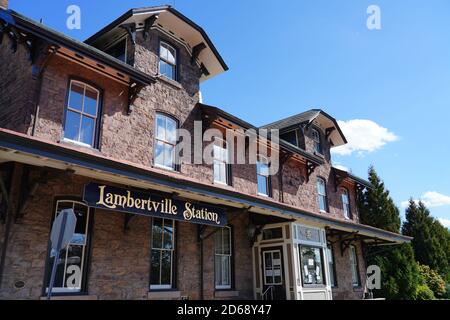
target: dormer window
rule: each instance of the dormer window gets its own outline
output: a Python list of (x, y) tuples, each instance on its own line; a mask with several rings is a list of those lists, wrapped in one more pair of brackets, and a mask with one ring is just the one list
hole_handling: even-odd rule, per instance
[(127, 61), (127, 56), (126, 52), (127, 46), (127, 39), (125, 38), (113, 45), (105, 51), (108, 54), (126, 63)]
[(312, 137), (314, 144), (314, 151), (320, 154), (323, 154), (323, 150), (322, 147), (320, 134), (318, 130), (314, 129), (312, 129)]
[(177, 53), (175, 48), (164, 42), (160, 42), (160, 54), (159, 73), (164, 76), (172, 80), (176, 80)]

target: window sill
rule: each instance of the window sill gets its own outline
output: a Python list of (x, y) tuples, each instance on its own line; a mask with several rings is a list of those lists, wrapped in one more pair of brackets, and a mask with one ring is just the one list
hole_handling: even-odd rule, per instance
[(224, 290), (216, 289), (215, 294), (214, 292), (214, 297), (217, 298), (238, 298), (240, 294), (239, 291), (229, 290)]
[(89, 150), (93, 152), (100, 153), (99, 149), (98, 149), (86, 144), (76, 142), (76, 141), (65, 139), (61, 139), (63, 140), (59, 140), (58, 143), (69, 146), (73, 146)]
[(182, 89), (182, 84), (175, 80), (173, 80), (161, 74), (159, 74), (155, 77), (159, 80), (174, 87), (178, 89)]
[[(59, 296), (52, 296), (50, 300), (61, 301), (83, 301), (94, 300), (98, 300), (98, 296), (94, 295), (61, 295)], [(47, 300), (47, 298), (46, 296), (42, 296), (41, 298), (40, 296), (40, 300)]]
[(160, 291), (152, 291), (148, 293), (148, 300), (180, 300), (181, 298), (181, 292), (179, 291), (171, 291), (167, 290), (167, 291), (162, 290)]

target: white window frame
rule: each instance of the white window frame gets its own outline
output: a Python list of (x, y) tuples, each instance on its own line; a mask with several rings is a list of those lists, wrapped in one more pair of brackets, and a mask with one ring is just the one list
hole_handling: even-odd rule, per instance
[[(155, 167), (161, 168), (166, 170), (175, 171), (176, 169), (176, 161), (177, 163), (176, 154), (176, 147), (178, 139), (177, 133), (178, 127), (178, 121), (170, 116), (163, 113), (156, 113), (155, 120), (155, 135), (154, 150), (153, 148), (154, 154), (153, 159)], [(164, 147), (163, 148), (168, 146), (173, 148), (172, 155), (173, 162), (171, 167), (164, 165), (165, 159), (165, 152), (163, 149), (163, 164), (157, 163), (156, 150), (158, 142), (162, 143)], [(170, 142), (172, 141), (167, 140), (167, 121), (172, 121), (175, 125), (175, 142)], [(159, 138), (157, 132), (158, 134), (158, 117), (163, 117), (165, 122), (164, 133), (165, 139)]]
[[(68, 97), (65, 108), (66, 108), (65, 112), (64, 135), (63, 140), (69, 142), (86, 147), (93, 148), (95, 147), (95, 141), (97, 136), (97, 132), (99, 112), (100, 98), (100, 91), (84, 82), (76, 80), (70, 80)], [(77, 140), (66, 138), (67, 122), (67, 117), (68, 111), (79, 114), (80, 116), (80, 122)], [(94, 120), (94, 125), (93, 129), (92, 142), (90, 145), (80, 141), (81, 128), (82, 124), (83, 117), (87, 117)], [(97, 97), (96, 112), (95, 116), (84, 112), (84, 104), (86, 93), (87, 88), (97, 93)], [(71, 100), (72, 88), (73, 83), (83, 88), (83, 102), (81, 107), (81, 111), (76, 109), (69, 106)]]
[[(217, 285), (216, 276), (217, 278), (217, 273), (215, 270), (215, 288), (218, 290), (230, 290), (232, 287), (232, 273), (233, 275), (232, 268), (232, 231), (230, 227), (226, 227), (216, 232), (221, 232), (221, 239), (222, 243), (221, 244), (223, 248), (224, 240), (223, 230), (228, 230), (229, 234), (229, 242), (230, 240), (229, 247), (230, 249), (229, 254), (223, 253), (218, 253), (217, 250), (217, 243), (215, 242), (215, 259), (224, 257), (228, 257), (228, 264), (229, 262), (228, 269), (228, 277), (230, 284), (228, 285)], [(221, 283), (223, 283), (224, 279), (221, 279)], [(224, 273), (222, 269), (222, 271), (222, 276)], [(216, 266), (216, 262), (214, 265)], [(214, 240), (216, 241), (217, 239)]]
[[(257, 169), (257, 182), (256, 180), (258, 196), (259, 195), (265, 197), (271, 197), (270, 182), (270, 174), (265, 175), (260, 173), (258, 169), (259, 165), (259, 164), (263, 164), (267, 166), (268, 171), (270, 167), (270, 163), (267, 157), (260, 155), (258, 155), (257, 163), (256, 167)], [(265, 178), (266, 182), (266, 184), (267, 194), (261, 192), (259, 189), (258, 178), (261, 177)]]
[(312, 138), (314, 142), (314, 151), (320, 154), (323, 154), (323, 148), (320, 133), (318, 129), (313, 128), (312, 131)]
[[(160, 60), (158, 66), (159, 74), (164, 76), (167, 77), (167, 76), (162, 74), (161, 71), (161, 61), (172, 66), (174, 68), (173, 71), (173, 78), (168, 78), (175, 81), (177, 81), (177, 64), (178, 62), (177, 51), (175, 47), (164, 41), (160, 41), (159, 48), (159, 58)], [(174, 53), (175, 63), (175, 64), (162, 57), (161, 50), (164, 45), (169, 52), (170, 50), (168, 49), (172, 49)]]
[[(264, 275), (263, 273), (264, 281), (264, 285), (266, 286), (281, 285), (283, 284), (283, 263), (282, 259), (281, 250), (266, 250), (268, 251), (263, 251), (263, 265)], [(273, 282), (269, 283), (268, 281), (267, 283), (266, 270), (266, 257), (265, 259), (266, 254), (270, 254), (271, 255), (272, 263), (272, 278)], [(276, 277), (273, 272), (275, 271), (273, 260), (274, 262), (274, 253), (279, 253), (279, 257), (280, 262), (279, 267), (280, 265), (280, 282), (275, 282), (275, 277)]]
[[(316, 188), (317, 188), (318, 198), (318, 203), (320, 212), (327, 213), (328, 213), (329, 208), (328, 207), (328, 197), (326, 185), (326, 180), (320, 177), (317, 177)], [(320, 193), (319, 183), (321, 182), (323, 183), (324, 191), (325, 191), (324, 194)], [(321, 208), (320, 207), (320, 199), (323, 198), (325, 206), (325, 210)]]
[[(152, 229), (151, 248), (150, 249), (151, 251), (155, 250), (160, 251), (160, 259), (159, 282), (161, 282), (161, 274), (162, 270), (161, 266), (162, 262), (162, 251), (170, 251), (171, 255), (171, 261), (170, 280), (170, 284), (168, 285), (165, 284), (155, 285), (150, 284), (150, 290), (169, 290), (173, 289), (174, 258), (176, 239), (175, 240), (176, 232), (176, 224), (174, 220), (159, 218), (153, 218), (151, 223)], [(173, 227), (172, 242), (172, 249), (158, 248), (153, 248), (153, 225), (155, 219), (161, 219), (163, 224), (162, 223), (163, 229), (167, 221), (171, 221)], [(164, 231), (161, 239), (161, 246), (165, 245), (164, 244)], [(151, 269), (150, 272), (154, 272)]]
[(355, 287), (359, 287), (361, 286), (359, 274), (359, 268), (358, 257), (357, 253), (356, 248), (354, 245), (350, 245), (349, 248), (350, 262), (352, 278), (352, 286)]
[[(79, 201), (71, 200), (57, 200), (54, 214), (54, 218), (53, 220), (57, 218), (59, 203), (72, 203), (72, 209), (74, 209), (76, 204), (80, 205), (86, 208), (87, 215), (86, 219), (85, 234), (85, 244), (81, 245), (77, 243), (70, 243), (65, 247), (66, 252), (64, 266), (64, 270), (63, 283), (64, 285), (66, 281), (67, 271), (66, 273), (67, 268), (68, 252), (67, 248), (70, 246), (75, 246), (82, 247), (81, 267), (81, 278), (79, 282), (80, 286), (79, 288), (54, 287), (53, 287), (51, 292), (58, 293), (80, 293), (82, 290), (83, 280), (87, 246), (89, 234), (90, 212), (90, 208), (84, 203)], [(49, 257), (51, 253), (51, 248), (48, 252)], [(48, 286), (45, 291), (48, 292)]]
[(328, 244), (325, 250), (326, 250), (326, 256), (328, 264), (329, 278), (330, 284), (329, 284), (332, 288), (336, 288), (337, 286), (337, 275), (335, 271), (336, 269), (334, 255), (334, 249), (332, 244)]
[(341, 193), (341, 199), (343, 207), (344, 217), (349, 220), (351, 219), (351, 211), (349, 194), (348, 190), (346, 188), (342, 188)]
[[(215, 138), (214, 142), (213, 157), (213, 165), (214, 183), (219, 184), (225, 185), (229, 185), (229, 167), (228, 165), (230, 161), (229, 157), (230, 157), (227, 141), (224, 140), (219, 138)], [(216, 165), (223, 166), (225, 167), (225, 178), (224, 176), (225, 181), (216, 180), (216, 173), (215, 171)], [(226, 153), (226, 159), (222, 159), (222, 158), (217, 156), (216, 153), (217, 148), (221, 148), (222, 152)], [(217, 145), (220, 143), (222, 146)]]
[[(302, 284), (305, 287), (323, 287), (327, 286), (325, 275), (326, 270), (325, 263), (328, 263), (328, 261), (325, 261), (326, 257), (324, 253), (327, 247), (319, 244), (312, 245), (305, 242), (298, 244), (299, 261), (299, 265), (301, 273), (300, 272)], [(303, 248), (307, 248), (318, 249), (319, 251), (319, 255), (321, 262), (320, 270), (320, 274), (322, 279), (322, 283), (320, 284), (309, 284), (305, 283), (304, 276), (305, 276), (304, 272), (303, 263), (302, 250)]]

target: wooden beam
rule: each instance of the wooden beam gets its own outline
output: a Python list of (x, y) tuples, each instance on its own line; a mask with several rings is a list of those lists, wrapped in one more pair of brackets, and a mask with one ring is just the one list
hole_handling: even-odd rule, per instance
[(194, 64), (202, 51), (207, 48), (206, 44), (203, 42), (200, 43), (193, 47), (192, 52), (191, 64)]

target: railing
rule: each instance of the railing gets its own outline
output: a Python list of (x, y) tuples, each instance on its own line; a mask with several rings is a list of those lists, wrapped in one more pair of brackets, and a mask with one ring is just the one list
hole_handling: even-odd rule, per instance
[(262, 295), (262, 300), (274, 300), (273, 297), (274, 286), (269, 286), (264, 292)]

